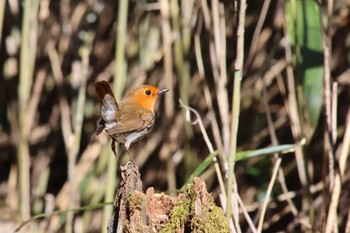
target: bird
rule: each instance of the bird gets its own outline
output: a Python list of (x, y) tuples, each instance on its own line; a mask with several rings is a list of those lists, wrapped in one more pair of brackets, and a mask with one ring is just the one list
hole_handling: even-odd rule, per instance
[[(131, 144), (142, 139), (149, 133), (153, 126), (155, 121), (155, 114), (154, 109), (156, 102), (160, 95), (168, 91), (166, 88), (160, 88), (150, 85), (142, 85), (132, 90), (118, 103), (107, 81), (104, 80), (95, 82), (95, 89), (100, 105), (101, 119), (98, 124), (96, 130), (96, 135), (99, 135), (104, 129), (111, 138), (112, 142), (111, 147), (114, 154), (117, 157), (115, 149), (115, 141), (125, 145), (125, 149), (129, 152), (129, 148)], [(131, 158), (133, 157), (129, 154)]]

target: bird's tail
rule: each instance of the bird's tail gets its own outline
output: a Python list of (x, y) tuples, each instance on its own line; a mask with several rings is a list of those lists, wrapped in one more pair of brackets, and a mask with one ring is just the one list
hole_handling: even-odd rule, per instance
[[(106, 94), (107, 94), (111, 95), (114, 99), (115, 101), (115, 98), (110, 86), (109, 87), (109, 83), (103, 80), (95, 83), (95, 88), (97, 96), (102, 106), (103, 102), (103, 100)], [(115, 102), (117, 102), (116, 100)]]

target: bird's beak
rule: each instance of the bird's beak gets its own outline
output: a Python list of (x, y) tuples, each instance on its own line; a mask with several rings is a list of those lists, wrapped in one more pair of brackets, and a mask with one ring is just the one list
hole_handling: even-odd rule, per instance
[(157, 93), (158, 95), (169, 91), (169, 90), (165, 88), (161, 88)]

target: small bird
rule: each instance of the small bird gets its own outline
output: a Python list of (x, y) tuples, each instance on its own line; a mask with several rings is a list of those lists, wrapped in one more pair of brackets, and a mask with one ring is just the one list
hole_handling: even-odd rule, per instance
[(96, 131), (96, 135), (99, 135), (104, 129), (112, 139), (111, 147), (116, 157), (115, 146), (115, 142), (124, 143), (127, 151), (132, 143), (141, 139), (148, 134), (154, 124), (155, 118), (154, 108), (157, 100), (160, 95), (168, 91), (168, 89), (162, 88), (161, 89), (150, 85), (143, 85), (131, 91), (118, 103), (115, 98), (113, 93), (107, 81), (99, 81), (95, 83), (96, 93), (101, 105), (101, 114), (102, 118), (99, 122)]

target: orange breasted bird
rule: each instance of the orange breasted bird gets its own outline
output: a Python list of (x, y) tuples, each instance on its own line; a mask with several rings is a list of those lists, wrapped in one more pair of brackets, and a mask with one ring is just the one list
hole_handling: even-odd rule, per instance
[(114, 153), (116, 156), (115, 147), (115, 141), (125, 144), (126, 151), (128, 151), (130, 144), (141, 139), (148, 134), (154, 124), (155, 118), (154, 108), (157, 100), (160, 95), (168, 91), (168, 89), (162, 88), (161, 89), (150, 85), (144, 85), (137, 88), (128, 93), (118, 104), (109, 85), (106, 81), (99, 81), (95, 83), (95, 90), (101, 106), (101, 116), (102, 118), (99, 122), (95, 133), (98, 135), (102, 132), (103, 128), (113, 140), (111, 146)]

